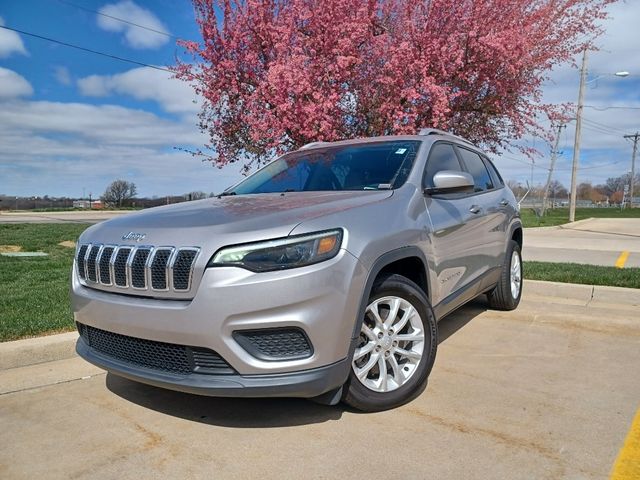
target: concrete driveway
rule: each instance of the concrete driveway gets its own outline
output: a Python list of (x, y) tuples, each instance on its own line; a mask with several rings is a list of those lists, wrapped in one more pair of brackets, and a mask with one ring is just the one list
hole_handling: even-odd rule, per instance
[(609, 266), (630, 267), (640, 267), (640, 218), (629, 218), (625, 219), (588, 219), (569, 224), (556, 227), (529, 228), (525, 230), (524, 248), (523, 255), (524, 260), (531, 260), (553, 262), (565, 262)]
[(215, 399), (166, 391), (107, 375), (77, 358), (0, 371), (0, 479), (125, 479), (181, 478), (234, 479), (376, 479), (380, 478), (435, 479), (602, 479), (608, 476), (629, 429), (640, 399), (640, 323), (639, 306), (591, 295), (567, 298), (559, 288), (533, 287), (529, 281), (521, 307), (516, 312), (487, 312), (485, 302), (476, 301), (441, 322), (439, 354), (427, 390), (409, 405), (384, 413), (362, 414), (339, 407), (326, 407), (295, 399)]

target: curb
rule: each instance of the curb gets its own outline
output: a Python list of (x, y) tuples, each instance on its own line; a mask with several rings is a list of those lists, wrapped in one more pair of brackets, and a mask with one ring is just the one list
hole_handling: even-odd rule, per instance
[(549, 226), (533, 227), (525, 227), (525, 231), (543, 231), (564, 230), (570, 230), (577, 226), (581, 225), (585, 223), (588, 223), (596, 219), (595, 217), (591, 217), (565, 224)]
[(78, 337), (78, 332), (67, 332), (69, 333), (58, 334), (0, 343), (0, 370), (3, 370), (59, 360), (71, 358), (75, 356), (75, 344)]
[(588, 285), (554, 282), (531, 280), (524, 280), (524, 293), (539, 296), (568, 299), (582, 301), (586, 304), (595, 303), (613, 304), (640, 307), (640, 289), (592, 285)]
[[(0, 370), (22, 367), (42, 363), (76, 357), (75, 344), (79, 334), (75, 331), (66, 333), (45, 336), (0, 343)], [(640, 307), (640, 289), (575, 284), (529, 280), (524, 280), (524, 294), (539, 297), (555, 298), (582, 302), (586, 305), (599, 304), (613, 304)]]

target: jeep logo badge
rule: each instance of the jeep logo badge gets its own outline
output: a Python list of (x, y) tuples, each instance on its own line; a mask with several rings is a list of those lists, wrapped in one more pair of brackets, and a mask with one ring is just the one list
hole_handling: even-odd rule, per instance
[(136, 240), (134, 241), (139, 242), (142, 240), (146, 237), (146, 234), (142, 233), (130, 232), (122, 236), (122, 240)]

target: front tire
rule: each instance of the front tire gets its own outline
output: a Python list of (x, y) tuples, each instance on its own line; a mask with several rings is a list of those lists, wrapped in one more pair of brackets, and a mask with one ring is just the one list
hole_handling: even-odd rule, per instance
[(372, 288), (361, 329), (360, 340), (353, 355), (351, 372), (344, 388), (343, 401), (354, 408), (369, 412), (390, 409), (406, 403), (414, 399), (424, 390), (435, 359), (437, 347), (437, 325), (433, 311), (429, 302), (423, 291), (412, 281), (400, 275), (388, 275), (377, 280)]
[(497, 286), (487, 294), (489, 305), (492, 309), (508, 311), (513, 310), (518, 306), (521, 298), (522, 290), (522, 282), (523, 274), (521, 252), (519, 244), (511, 239), (508, 245), (502, 269), (500, 280)]

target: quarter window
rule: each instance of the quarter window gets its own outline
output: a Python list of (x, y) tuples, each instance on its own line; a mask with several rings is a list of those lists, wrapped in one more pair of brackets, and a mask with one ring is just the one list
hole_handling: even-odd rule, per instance
[(452, 145), (444, 143), (436, 143), (431, 149), (426, 168), (424, 178), (424, 186), (427, 188), (434, 188), (433, 179), (434, 175), (439, 172), (445, 170), (461, 171), (461, 167), (458, 159)]
[(495, 186), (501, 187), (504, 186), (504, 182), (500, 174), (494, 164), (489, 160), (485, 158), (485, 161), (488, 168), (492, 177)]
[(493, 189), (493, 183), (486, 167), (480, 156), (474, 152), (463, 148), (458, 149), (467, 168), (469, 173), (474, 177), (474, 192), (480, 192)]

